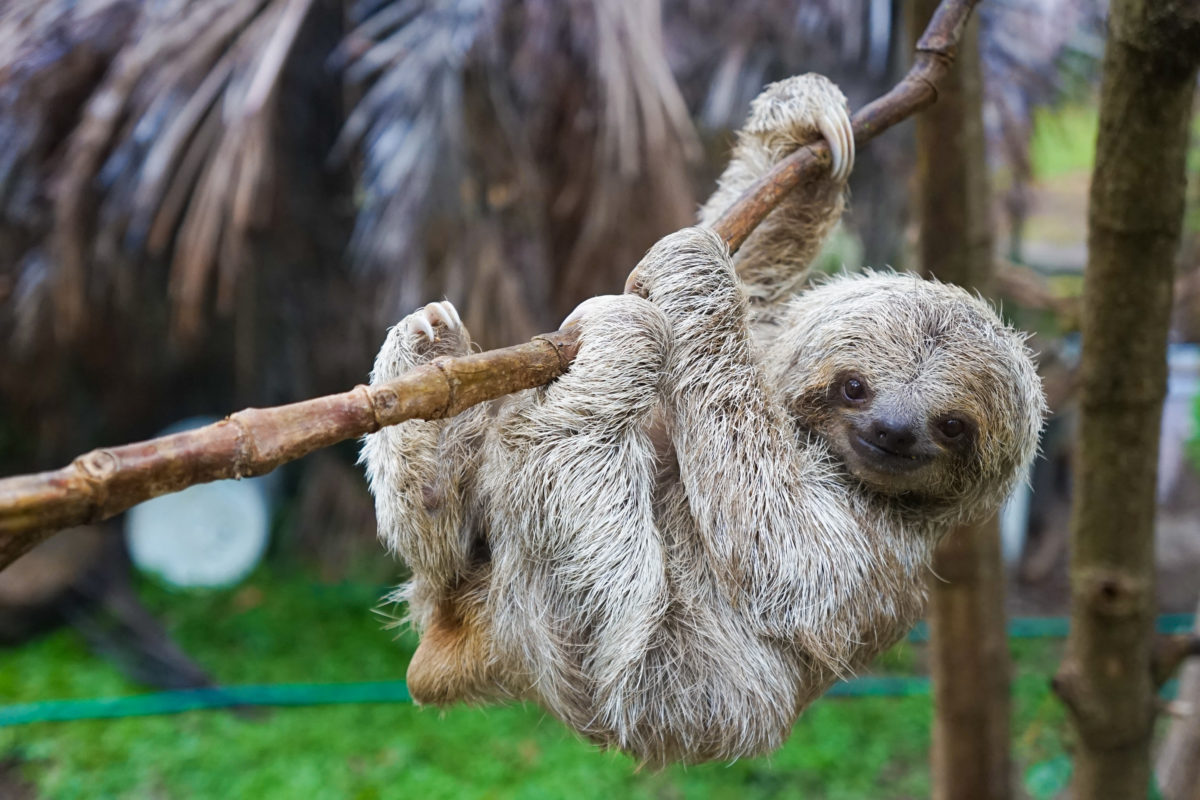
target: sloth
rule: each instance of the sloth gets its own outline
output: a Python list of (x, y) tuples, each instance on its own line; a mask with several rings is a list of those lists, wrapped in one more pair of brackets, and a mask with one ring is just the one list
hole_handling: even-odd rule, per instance
[[(828, 687), (898, 640), (920, 617), (931, 549), (952, 526), (994, 511), (1034, 456), (1043, 410), (1040, 383), (1023, 337), (1005, 325), (985, 302), (958, 288), (893, 272), (838, 278), (797, 294), (809, 263), (840, 214), (853, 152), (845, 99), (829, 81), (811, 74), (770, 86), (755, 102), (716, 194), (701, 212), (701, 226), (674, 233), (655, 244), (636, 268), (636, 292), (587, 300), (563, 323), (580, 328), (580, 349), (569, 371), (551, 384), (442, 421), (410, 421), (367, 436), (362, 450), (383, 540), (409, 564), (413, 577), (397, 592), (422, 639), (407, 671), (411, 694), (420, 704), (534, 700), (587, 739), (650, 764), (728, 760), (769, 752), (783, 743), (799, 713)], [(835, 156), (829, 177), (784, 201), (732, 259), (724, 242), (705, 226), (745, 186), (787, 153), (824, 136)], [(375, 363), (372, 382), (387, 381), (419, 363), (468, 352), (471, 340), (452, 304), (431, 303), (391, 329)]]

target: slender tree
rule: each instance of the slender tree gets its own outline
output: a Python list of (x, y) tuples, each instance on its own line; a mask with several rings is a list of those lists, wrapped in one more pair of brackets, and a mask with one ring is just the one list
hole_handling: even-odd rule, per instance
[(1072, 626), (1067, 651), (1053, 684), (1070, 711), (1077, 738), (1072, 791), (1075, 798), (1145, 798), (1150, 780), (1149, 750), (1155, 713), (1153, 653), (1154, 583), (1153, 535), (1157, 452), (1166, 374), (1165, 355), (1175, 256), (1179, 245), (1184, 202), (1186, 146), (1200, 51), (1200, 5), (1192, 0), (1112, 0), (1101, 86), (1099, 132), (1089, 207), (1088, 256), (1082, 315), (1081, 410), (1071, 531)]
[[(935, 798), (974, 798), (994, 800), (1010, 797), (1009, 712), (1009, 669), (1003, 605), (1003, 578), (997, 521), (994, 515), (988, 522), (957, 528), (935, 552), (929, 619), (931, 628), (931, 667), (934, 681), (935, 713), (931, 758)], [(917, 121), (918, 175), (916, 203), (920, 222), (919, 261), (926, 275), (987, 293), (992, 273), (992, 225), (982, 112), (982, 82), (977, 18), (965, 29), (956, 64), (939, 89), (939, 102)], [(937, 3), (921, 0), (911, 5), (910, 29), (919, 31)]]

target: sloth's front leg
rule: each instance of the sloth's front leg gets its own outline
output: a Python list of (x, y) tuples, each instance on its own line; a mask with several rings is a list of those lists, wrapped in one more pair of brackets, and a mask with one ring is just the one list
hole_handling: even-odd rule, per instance
[[(361, 456), (375, 501), (380, 538), (418, 572), (445, 581), (462, 571), (470, 540), (462, 534), (462, 510), (458, 484), (463, 465), (458, 448), (446, 447), (445, 435), (463, 427), (464, 420), (411, 420), (365, 436)], [(374, 364), (370, 384), (377, 385), (393, 379), (410, 369), (441, 356), (465, 355), (470, 349), (470, 337), (453, 305), (447, 302), (429, 304), (404, 318), (390, 330)]]
[(855, 143), (846, 99), (836, 85), (821, 75), (810, 73), (770, 84), (752, 103), (750, 116), (740, 133), (730, 162), (718, 181), (718, 188), (700, 212), (700, 224), (708, 227), (754, 182), (779, 161), (801, 147), (825, 138), (832, 153), (831, 172), (789, 193), (748, 238), (733, 260), (756, 314), (768, 314), (772, 306), (790, 297), (801, 285), (813, 260), (844, 210), (845, 187), (855, 160)]
[(518, 648), (536, 679), (538, 698), (577, 729), (604, 738), (620, 708), (627, 682), (636, 678), (636, 666), (667, 604), (663, 548), (653, 520), (655, 454), (644, 424), (658, 406), (663, 367), (670, 345), (670, 331), (661, 311), (640, 297), (618, 296), (589, 299), (566, 323), (580, 325), (580, 349), (569, 371), (544, 390), (527, 393), (506, 410), (489, 442), (484, 471), (493, 559), (492, 601), (496, 609), (497, 640)]
[(735, 276), (724, 242), (709, 230), (692, 227), (663, 238), (651, 250), (637, 268), (641, 287), (672, 323), (674, 342), (665, 385), (671, 436), (688, 505), (709, 564), (721, 580), (735, 608), (742, 609), (747, 624), (759, 633), (796, 641), (811, 654), (834, 660), (824, 620), (838, 611), (835, 587), (855, 574), (837, 559), (853, 553), (837, 544), (858, 527), (835, 484), (824, 458), (797, 437), (786, 411), (755, 358), (749, 340), (746, 300)]

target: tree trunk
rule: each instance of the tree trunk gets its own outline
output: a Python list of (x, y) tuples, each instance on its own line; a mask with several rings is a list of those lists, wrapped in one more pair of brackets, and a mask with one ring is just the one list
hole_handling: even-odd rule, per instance
[[(931, 760), (934, 798), (996, 800), (1010, 797), (1009, 702), (1009, 664), (1005, 629), (1003, 577), (998, 526), (995, 516), (985, 523), (955, 529), (935, 552), (929, 621), (935, 712)], [(978, 39), (978, 19), (973, 19), (964, 33), (958, 62), (940, 88), (938, 102), (917, 122), (918, 184), (916, 203), (920, 222), (919, 259), (924, 274), (988, 293), (993, 263), (991, 201), (982, 117), (982, 83)], [(910, 6), (910, 29), (919, 31), (937, 3), (921, 0)]]
[(1179, 244), (1184, 198), (1185, 155), (1200, 44), (1200, 10), (1194, 0), (1112, 0), (1101, 88), (1099, 132), (1089, 206), (1088, 258), (1082, 313), (1083, 352), (1079, 376), (1081, 405), (1071, 537), (1071, 635), (1054, 686), (1069, 709), (1076, 735), (1073, 798), (1145, 798), (1150, 780), (1149, 748), (1155, 712), (1151, 656), (1154, 608), (1154, 520), (1157, 453), (1166, 375), (1165, 350), (1171, 304), (1173, 261)]
[[(1178, 701), (1185, 715), (1171, 723), (1157, 763), (1156, 773), (1161, 793), (1166, 800), (1200, 800), (1200, 658), (1192, 658), (1183, 669), (1180, 678)], [(1197, 621), (1193, 631), (1196, 636), (1200, 636), (1200, 605), (1197, 609)]]
[(931, 759), (934, 798), (996, 800), (1011, 797), (1009, 663), (1004, 614), (1004, 583), (997, 517), (993, 516), (987, 523), (955, 529), (936, 551), (933, 568), (936, 575), (931, 589), (930, 622), (931, 663), (934, 686), (935, 713)]

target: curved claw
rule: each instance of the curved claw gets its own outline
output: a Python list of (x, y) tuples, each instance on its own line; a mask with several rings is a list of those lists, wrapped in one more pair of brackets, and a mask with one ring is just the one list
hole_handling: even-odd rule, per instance
[(852, 120), (849, 113), (844, 110), (841, 115), (842, 129), (846, 138), (848, 155), (845, 172), (843, 180), (848, 180), (854, 165), (856, 156), (856, 143)]
[(430, 342), (434, 341), (434, 331), (430, 321), (424, 311), (411, 315), (406, 321), (407, 330), (411, 333), (419, 332), (424, 334), (425, 338)]
[(428, 303), (423, 310), (424, 315), (432, 321), (440, 322), (448, 328), (456, 330), (461, 327), (462, 323), (459, 315), (453, 304), (448, 301)]
[(435, 325), (440, 325), (448, 330), (457, 331), (462, 327), (461, 318), (454, 306), (449, 301), (431, 302), (418, 311), (410, 315), (406, 320), (407, 330), (411, 333), (422, 333), (428, 341), (432, 342), (436, 340)]
[(845, 110), (840, 108), (835, 111), (822, 113), (818, 117), (817, 122), (818, 128), (830, 147), (832, 159), (831, 168), (831, 177), (838, 182), (845, 182), (851, 173), (855, 158), (855, 146), (853, 130), (849, 115)]
[(644, 288), (641, 283), (637, 268), (635, 267), (628, 275), (624, 286), (623, 293), (628, 294), (635, 294), (644, 298), (647, 296)]

